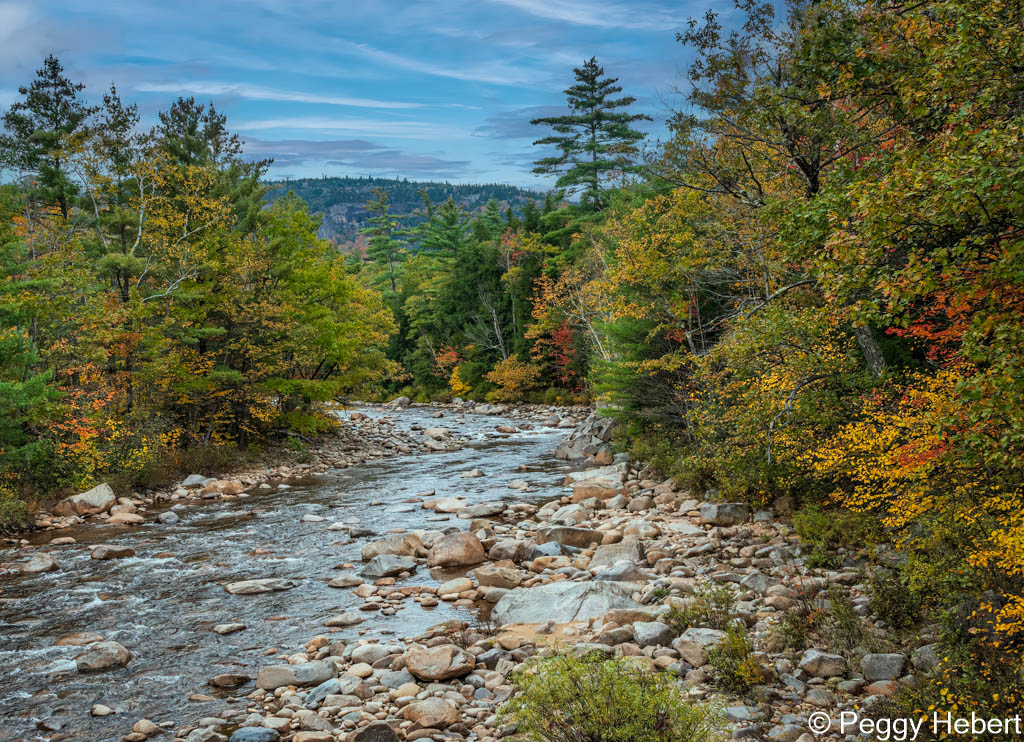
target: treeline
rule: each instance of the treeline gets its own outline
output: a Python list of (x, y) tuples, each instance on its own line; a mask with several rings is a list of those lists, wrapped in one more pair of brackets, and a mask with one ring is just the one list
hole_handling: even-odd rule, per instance
[(362, 286), (330, 244), (316, 239), (317, 224), (299, 198), (283, 197), (265, 209), (263, 177), (267, 163), (244, 161), (239, 140), (228, 132), (222, 114), (189, 98), (176, 100), (150, 132), (140, 132), (137, 107), (123, 103), (114, 87), (95, 105), (85, 99), (82, 85), (69, 81), (52, 55), (3, 118), (0, 161), (15, 183), (0, 188), (0, 503), (8, 522), (26, 517), (20, 499), (48, 498), (107, 479), (122, 488), (162, 483), (179, 470), (202, 464), (196, 457), (257, 445), (267, 435), (316, 432), (332, 424), (320, 404), (342, 394), (369, 391), (390, 367), (382, 351), (393, 322), (378, 294)]
[(538, 171), (560, 173), (559, 187), (579, 192), (580, 203), (502, 217), (496, 209), (472, 221), (449, 201), (405, 244), (381, 196), (370, 248), (369, 278), (381, 287), (400, 325), (388, 353), (403, 365), (413, 393), (552, 399), (561, 394), (589, 394), (622, 420), (627, 440), (640, 455), (689, 486), (759, 503), (792, 496), (805, 534), (817, 545), (810, 566), (839, 567), (841, 550), (885, 556), (886, 627), (899, 637), (923, 625), (942, 626), (942, 663), (894, 700), (904, 712), (939, 710), (995, 717), (1015, 714), (1024, 686), (1024, 98), (1021, 10), (1014, 2), (930, 0), (910, 5), (875, 2), (795, 3), (778, 19), (769, 7), (740, 1), (741, 28), (728, 35), (713, 14), (678, 36), (696, 55), (681, 85), (686, 108), (672, 119), (669, 140), (640, 157), (630, 102), (593, 61), (578, 70), (568, 95), (572, 116), (537, 121), (554, 132), (539, 140), (557, 152), (538, 161)]

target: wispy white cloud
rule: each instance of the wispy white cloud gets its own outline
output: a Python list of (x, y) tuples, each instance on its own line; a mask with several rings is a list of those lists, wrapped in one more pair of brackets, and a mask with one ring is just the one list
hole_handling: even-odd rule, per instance
[(683, 17), (665, 10), (636, 3), (610, 3), (593, 0), (490, 0), (491, 2), (507, 6), (538, 17), (577, 25), (604, 28), (616, 28), (650, 30), (666, 30), (679, 27), (683, 21)]
[(362, 55), (393, 67), (423, 74), (460, 80), (502, 85), (518, 85), (535, 81), (537, 75), (531, 71), (520, 67), (503, 63), (491, 62), (485, 64), (471, 64), (464, 67), (445, 66), (408, 57), (370, 46), (366, 44), (339, 38), (336, 42)]
[(424, 104), (402, 101), (386, 101), (371, 99), (277, 89), (242, 83), (231, 83), (207, 81), (188, 81), (169, 83), (138, 83), (134, 87), (138, 92), (176, 93), (191, 93), (206, 96), (234, 95), (243, 98), (259, 100), (310, 103), (380, 109), (407, 109), (420, 108)]
[(464, 131), (455, 127), (446, 127), (427, 121), (394, 121), (374, 119), (342, 119), (315, 116), (260, 119), (233, 123), (232, 128), (239, 131), (315, 131), (326, 133), (345, 132), (377, 137), (418, 139), (451, 137), (461, 135)]

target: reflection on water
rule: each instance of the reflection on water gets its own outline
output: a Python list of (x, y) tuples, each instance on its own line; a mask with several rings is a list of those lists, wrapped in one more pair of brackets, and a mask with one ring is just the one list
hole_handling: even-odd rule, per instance
[[(460, 451), (395, 457), (296, 482), (289, 489), (228, 501), (190, 505), (175, 524), (148, 523), (137, 528), (85, 526), (38, 535), (40, 544), (57, 535), (73, 535), (79, 543), (48, 549), (62, 565), (57, 572), (36, 575), (0, 574), (0, 740), (117, 740), (140, 718), (183, 724), (243, 704), (251, 685), (233, 692), (217, 691), (206, 684), (211, 676), (228, 671), (255, 673), (269, 647), (295, 653), (313, 636), (325, 632), (324, 619), (362, 604), (349, 590), (326, 587), (343, 563), (358, 563), (361, 547), (391, 529), (442, 528), (447, 523), (427, 520), (433, 514), (403, 500), (432, 489), (440, 496), (463, 495), (470, 502), (523, 499), (523, 494), (507, 487), (513, 479), (526, 479), (539, 489), (533, 497), (548, 499), (558, 493), (562, 476), (549, 454), (565, 431), (541, 427), (511, 435), (495, 434), (495, 427), (515, 420), (447, 412), (442, 422), (429, 417), (433, 410), (413, 408), (396, 414), (399, 427), (444, 425), (471, 442)], [(54, 639), (71, 632), (94, 632), (127, 646), (135, 657), (127, 668), (90, 675), (76, 673), (74, 661), (81, 647), (53, 646)], [(406, 600), (405, 609), (390, 617), (371, 612), (363, 624), (331, 635), (354, 640), (362, 629), (374, 634), (412, 635), (443, 620), (468, 614), (445, 603), (428, 609)], [(232, 596), (223, 591), (222, 583), (259, 577), (280, 577), (301, 581), (293, 590), (260, 595)], [(91, 560), (87, 545), (102, 542), (130, 545), (137, 556), (105, 561)], [(326, 526), (339, 521), (366, 529), (374, 535), (352, 538), (344, 531), (329, 531)], [(420, 569), (406, 584), (433, 583), (450, 575)], [(246, 623), (246, 631), (223, 636), (211, 632), (214, 624)], [(120, 713), (92, 719), (89, 708), (99, 702)], [(24, 560), (22, 553), (2, 551), (0, 562)], [(195, 692), (217, 697), (211, 702), (187, 702)], [(481, 468), (484, 478), (460, 478), (460, 472)], [(324, 522), (300, 522), (304, 514), (323, 516)], [(448, 523), (465, 529), (469, 522), (451, 517)], [(362, 410), (377, 418), (380, 409)]]

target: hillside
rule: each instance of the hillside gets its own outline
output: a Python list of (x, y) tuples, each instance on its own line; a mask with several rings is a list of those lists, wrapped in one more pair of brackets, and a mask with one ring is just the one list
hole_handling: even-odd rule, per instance
[[(420, 193), (425, 190), (432, 202), (439, 204), (451, 198), (470, 213), (481, 212), (491, 198), (499, 202), (503, 210), (508, 207), (518, 210), (528, 201), (543, 199), (543, 195), (507, 184), (486, 184), (456, 185), (444, 182), (420, 181), (378, 178), (328, 177), (269, 182), (272, 187), (267, 197), (271, 203), (292, 190), (308, 204), (311, 211), (324, 217), (319, 232), (320, 238), (333, 240), (344, 246), (354, 244), (369, 215), (364, 206), (372, 196), (374, 189), (380, 188), (391, 192), (392, 213), (400, 215), (422, 212), (423, 201)], [(414, 216), (408, 220), (409, 226), (417, 223), (421, 218)]]

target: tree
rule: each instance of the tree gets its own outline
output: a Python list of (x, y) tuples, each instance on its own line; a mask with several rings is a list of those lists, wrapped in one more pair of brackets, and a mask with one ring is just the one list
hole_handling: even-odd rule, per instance
[(560, 174), (555, 187), (583, 193), (583, 201), (595, 209), (603, 208), (605, 201), (602, 192), (609, 177), (617, 173), (634, 172), (633, 156), (637, 153), (637, 145), (647, 135), (629, 126), (637, 121), (652, 120), (644, 114), (635, 114), (617, 110), (627, 108), (637, 100), (630, 96), (614, 98), (623, 88), (617, 84), (618, 78), (609, 78), (593, 56), (580, 68), (574, 68), (576, 83), (565, 90), (570, 111), (568, 115), (533, 119), (530, 124), (551, 127), (555, 133), (536, 141), (533, 145), (554, 145), (559, 151), (558, 155), (541, 158), (535, 162), (534, 172), (541, 174)]
[(74, 83), (64, 75), (64, 70), (57, 58), (50, 54), (37, 72), (37, 78), (28, 86), (19, 86), (19, 93), (25, 98), (13, 104), (3, 117), (3, 123), (7, 133), (0, 137), (0, 164), (20, 172), (33, 174), (37, 181), (37, 198), (45, 205), (56, 205), (64, 219), (68, 217), (78, 190), (68, 175), (65, 152), (68, 140), (87, 131), (87, 122), (96, 110), (81, 99), (80, 94), (85, 88), (84, 84)]
[(367, 220), (371, 226), (361, 231), (369, 237), (366, 253), (367, 258), (385, 272), (389, 279), (392, 293), (397, 293), (397, 274), (399, 266), (406, 258), (403, 242), (397, 238), (399, 234), (398, 223), (390, 213), (389, 192), (380, 188), (373, 189), (374, 197), (366, 203), (365, 208), (374, 215)]

